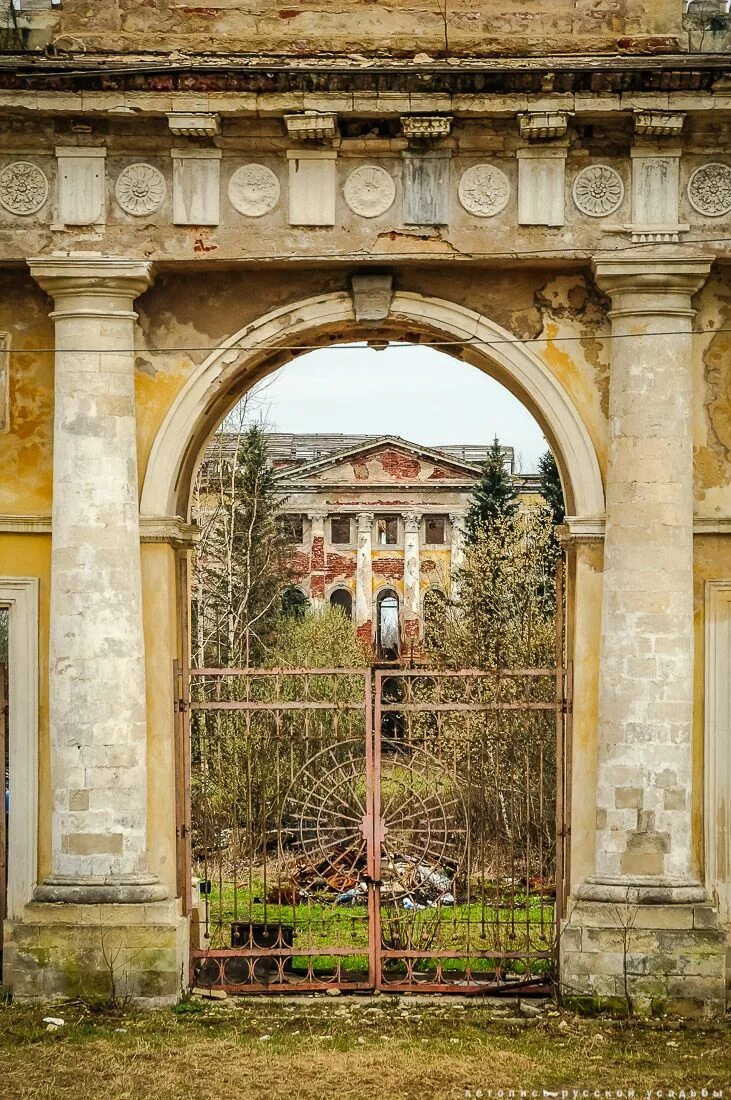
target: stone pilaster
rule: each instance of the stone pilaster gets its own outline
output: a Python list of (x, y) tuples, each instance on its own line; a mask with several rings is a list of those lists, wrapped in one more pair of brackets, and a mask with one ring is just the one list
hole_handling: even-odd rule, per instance
[(357, 514), (357, 553), (356, 576), (355, 613), (356, 629), (359, 637), (367, 644), (371, 644), (373, 639), (373, 624), (372, 620), (373, 590), (372, 531), (375, 515), (369, 511)]
[[(691, 300), (710, 270), (708, 259), (671, 249), (619, 254), (597, 263), (597, 282), (611, 298), (610, 436), (600, 658), (595, 870), (578, 889), (563, 953), (562, 981), (593, 995), (624, 996), (628, 964), (631, 992), (641, 1007), (655, 1001), (669, 1007), (688, 1000), (705, 1010), (723, 998), (723, 961), (714, 918), (692, 862), (691, 833), (693, 625), (693, 494), (691, 336), (694, 315)], [(628, 959), (621, 945), (624, 928), (629, 938)], [(682, 997), (682, 979), (692, 977)]]
[(55, 382), (53, 536), (51, 579), (50, 693), (52, 776), (54, 790), (52, 872), (36, 891), (38, 901), (149, 902), (166, 896), (166, 891), (147, 870), (147, 741), (134, 383), (134, 300), (150, 285), (150, 264), (132, 259), (70, 259), (33, 260), (30, 271), (55, 302)]
[(403, 624), (404, 637), (406, 641), (414, 641), (419, 638), (421, 617), (420, 610), (420, 536), (421, 515), (414, 513), (405, 513), (403, 517), (404, 521), (404, 579)]
[(451, 526), (450, 566), (451, 594), (453, 599), (459, 596), (459, 573), (464, 563), (464, 552), (466, 529), (466, 515), (462, 513), (451, 513), (449, 517)]
[(308, 514), (311, 524), (310, 551), (310, 598), (312, 607), (316, 610), (322, 608), (325, 602), (325, 521), (328, 514), (322, 510)]

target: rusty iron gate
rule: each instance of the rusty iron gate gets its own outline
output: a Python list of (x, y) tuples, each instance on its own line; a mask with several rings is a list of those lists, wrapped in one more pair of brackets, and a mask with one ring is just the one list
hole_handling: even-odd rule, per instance
[[(547, 988), (555, 976), (556, 932), (566, 876), (565, 752), (571, 678), (563, 663), (556, 668), (452, 671), (425, 669), (284, 670), (194, 669), (185, 677), (191, 688), (180, 704), (181, 767), (190, 771), (190, 804), (181, 811), (185, 903), (193, 916), (192, 982), (235, 992), (309, 991), (327, 989), (481, 993)], [(187, 894), (192, 864), (194, 876), (193, 896)]]

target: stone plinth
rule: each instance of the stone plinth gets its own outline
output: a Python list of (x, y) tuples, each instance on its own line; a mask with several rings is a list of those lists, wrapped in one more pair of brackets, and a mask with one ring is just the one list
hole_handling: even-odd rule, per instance
[(584, 901), (577, 901), (561, 936), (560, 988), (565, 1002), (594, 1010), (613, 1009), (638, 1015), (670, 1013), (686, 1016), (723, 1016), (726, 957), (725, 935), (719, 928), (716, 914), (709, 904), (686, 905), (676, 904), (645, 905)]
[(4, 979), (17, 1001), (45, 1001), (80, 997), (103, 1000), (114, 997), (120, 1001), (130, 1001), (149, 1008), (175, 1003), (188, 984), (188, 921), (181, 916), (181, 901), (168, 900), (149, 904), (115, 904), (109, 905), (33, 903), (26, 906), (22, 921), (5, 922)]

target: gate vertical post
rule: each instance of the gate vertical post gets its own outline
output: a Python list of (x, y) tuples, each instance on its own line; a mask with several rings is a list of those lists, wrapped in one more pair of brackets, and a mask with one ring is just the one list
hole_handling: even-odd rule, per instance
[[(693, 632), (693, 485), (691, 356), (694, 295), (711, 270), (708, 258), (673, 249), (656, 249), (646, 255), (618, 254), (596, 264), (598, 285), (612, 297), (612, 357), (610, 383), (610, 431), (599, 691), (596, 869), (578, 889), (568, 937), (564, 936), (562, 981), (589, 994), (623, 998), (629, 990), (636, 1011), (649, 1010), (655, 1002), (672, 1007), (692, 1000), (706, 1011), (723, 1003), (723, 952), (713, 915), (692, 862), (691, 829)], [(623, 949), (620, 939), (641, 934), (642, 947)]]

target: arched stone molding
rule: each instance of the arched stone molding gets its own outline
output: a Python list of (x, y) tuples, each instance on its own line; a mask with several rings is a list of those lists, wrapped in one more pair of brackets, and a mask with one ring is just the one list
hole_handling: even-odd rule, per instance
[[(233, 335), (196, 368), (177, 396), (159, 430), (151, 451), (141, 497), (141, 515), (148, 517), (188, 517), (191, 485), (204, 447), (228, 411), (249, 388), (267, 374), (311, 348), (364, 337), (363, 329), (355, 319), (352, 297), (345, 291), (310, 298), (272, 311)], [(604, 515), (604, 488), (594, 445), (574, 403), (540, 357), (501, 326), (457, 303), (409, 292), (395, 293), (388, 319), (376, 329), (369, 328), (366, 336), (396, 339), (415, 329), (426, 338), (462, 343), (450, 352), (496, 379), (518, 398), (538, 421), (556, 455), (566, 495), (568, 513), (585, 518), (598, 518)]]

